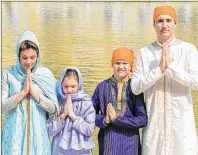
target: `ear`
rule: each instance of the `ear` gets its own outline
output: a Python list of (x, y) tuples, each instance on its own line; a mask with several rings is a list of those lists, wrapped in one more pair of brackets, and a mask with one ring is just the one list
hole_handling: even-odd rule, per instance
[(134, 70), (134, 65), (132, 65), (130, 71), (131, 72), (135, 71)]
[(155, 29), (155, 21), (153, 21), (153, 26)]

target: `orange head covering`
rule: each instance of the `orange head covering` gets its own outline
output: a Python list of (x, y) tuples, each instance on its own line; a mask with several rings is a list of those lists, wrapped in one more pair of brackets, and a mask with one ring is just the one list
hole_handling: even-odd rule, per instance
[(175, 21), (176, 22), (177, 21), (177, 17), (176, 12), (174, 8), (170, 6), (159, 6), (155, 8), (153, 15), (153, 21), (155, 21), (158, 16), (161, 15), (168, 15), (172, 17)]
[(132, 67), (134, 59), (133, 51), (131, 49), (124, 47), (120, 47), (122, 48), (118, 48), (113, 51), (112, 58), (112, 63), (115, 61), (120, 60), (127, 61)]

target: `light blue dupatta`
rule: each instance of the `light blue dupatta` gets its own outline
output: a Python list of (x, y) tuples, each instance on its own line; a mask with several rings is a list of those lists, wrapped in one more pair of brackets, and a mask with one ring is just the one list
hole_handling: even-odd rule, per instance
[[(2, 134), (2, 142), (5, 145), (2, 145), (2, 155), (10, 155), (15, 154), (26, 155), (26, 141), (27, 135), (26, 131), (27, 111), (27, 99), (25, 96), (24, 99), (19, 103), (17, 107), (9, 111), (5, 114), (4, 127)], [(30, 100), (30, 151), (29, 149), (30, 155), (36, 155), (40, 154), (47, 155), (51, 155), (51, 150), (49, 138), (46, 127), (46, 121), (48, 118), (49, 113), (42, 108), (31, 95)], [(48, 68), (44, 67), (38, 67), (40, 60), (40, 51), (39, 49), (37, 61), (32, 70), (31, 76), (32, 82), (35, 86), (36, 91), (42, 96), (44, 96), (50, 100), (58, 109), (58, 104), (56, 92), (56, 80), (52, 73)], [(9, 91), (9, 97), (15, 95), (13, 94), (18, 93), (22, 90), (17, 89), (15, 88), (19, 88), (23, 89), (26, 76), (26, 71), (21, 65), (19, 61), (19, 50), (20, 46), (23, 41), (28, 40), (34, 42), (39, 48), (39, 44), (37, 39), (35, 35), (30, 31), (25, 31), (19, 39), (16, 52), (17, 56), (17, 61), (15, 66), (7, 69), (11, 78), (7, 81), (10, 86)], [(15, 81), (15, 83), (12, 82)]]

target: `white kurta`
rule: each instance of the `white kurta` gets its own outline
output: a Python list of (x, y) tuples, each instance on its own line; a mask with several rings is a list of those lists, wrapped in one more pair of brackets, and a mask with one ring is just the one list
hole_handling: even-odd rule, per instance
[(173, 61), (163, 75), (159, 66), (161, 55), (161, 47), (155, 42), (144, 47), (137, 53), (134, 72), (132, 76), (131, 87), (134, 94), (144, 93), (148, 117), (148, 125), (143, 130), (143, 134), (142, 155), (197, 155), (197, 136), (194, 117), (192, 99), (190, 89), (198, 90), (198, 53), (196, 47), (193, 45), (176, 39), (170, 46), (170, 55), (173, 59)]

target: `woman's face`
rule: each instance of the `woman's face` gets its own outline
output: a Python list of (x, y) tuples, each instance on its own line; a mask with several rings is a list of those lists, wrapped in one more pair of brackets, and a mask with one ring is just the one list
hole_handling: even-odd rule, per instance
[(78, 83), (77, 79), (73, 76), (66, 76), (63, 81), (62, 84), (63, 92), (66, 94), (72, 94), (77, 92), (78, 90)]
[(31, 68), (35, 65), (37, 58), (37, 53), (35, 49), (29, 48), (30, 49), (26, 49), (20, 52), (19, 61), (20, 59), (20, 64), (21, 64), (23, 68), (27, 70), (28, 69), (33, 69)]

